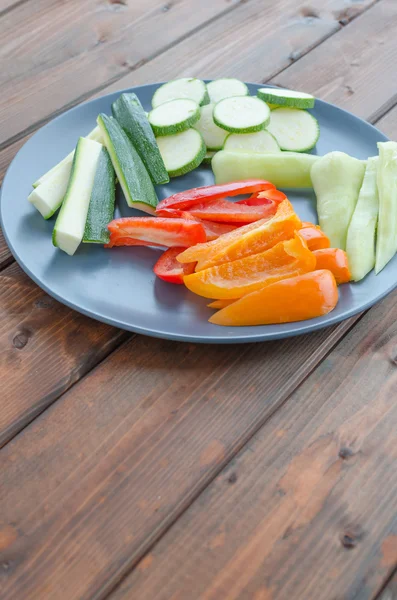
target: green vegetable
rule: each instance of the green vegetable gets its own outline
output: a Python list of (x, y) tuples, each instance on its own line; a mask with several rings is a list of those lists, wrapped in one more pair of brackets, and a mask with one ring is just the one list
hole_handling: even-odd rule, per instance
[(239, 151), (253, 153), (276, 153), (281, 152), (279, 145), (271, 133), (265, 130), (262, 130), (257, 132), (245, 134), (229, 134), (225, 142), (223, 149), (227, 151), (231, 151), (235, 152)]
[(310, 172), (314, 163), (319, 160), (318, 156), (309, 154), (286, 152), (281, 152), (273, 154), (263, 154), (221, 151), (214, 156), (212, 163), (212, 167), (217, 184), (221, 184), (236, 181), (255, 178), (270, 180), (276, 187), (287, 188), (304, 188), (312, 186)]
[(198, 121), (200, 117), (200, 110), (198, 104), (193, 100), (187, 99), (175, 99), (162, 104), (152, 110), (149, 114), (148, 119), (156, 136), (173, 135), (184, 131), (188, 129)]
[(225, 140), (229, 133), (215, 124), (213, 118), (213, 114), (214, 104), (207, 104), (201, 108), (201, 113), (199, 121), (194, 126), (201, 134), (204, 140), (204, 142), (208, 150), (218, 150), (222, 148)]
[(165, 136), (157, 138), (157, 142), (165, 165), (170, 176), (174, 177), (183, 175), (193, 170), (199, 166), (203, 160), (206, 153), (206, 147), (200, 133), (194, 129), (189, 130), (170, 136)]
[(379, 155), (379, 159), (377, 175), (377, 181), (379, 196), (379, 211), (377, 235), (376, 252), (375, 273), (378, 274), (395, 255), (397, 248), (397, 142), (385, 142), (383, 143), (378, 143)]
[(88, 211), (84, 234), (82, 241), (86, 243), (100, 243), (104, 244), (108, 243), (110, 235), (107, 226), (114, 216), (115, 196), (115, 173), (107, 150), (103, 147), (98, 160)]
[(213, 115), (214, 122), (221, 128), (232, 133), (249, 133), (261, 130), (269, 124), (270, 118), (270, 110), (266, 103), (256, 97), (244, 96), (237, 97), (225, 98), (217, 103), (214, 108)]
[(169, 177), (159, 151), (155, 137), (146, 115), (138, 98), (134, 93), (124, 93), (112, 105), (112, 111), (113, 115), (129, 137), (142, 160), (151, 178), (154, 185), (164, 184), (169, 182)]
[(199, 105), (203, 105), (209, 103), (209, 98), (206, 85), (203, 81), (195, 78), (181, 78), (164, 84), (157, 89), (152, 98), (152, 106), (154, 108), (168, 101), (176, 99), (187, 98), (194, 100)]
[(212, 161), (213, 158), (216, 153), (215, 151), (207, 151), (202, 162), (202, 164), (209, 165), (211, 165)]
[(332, 246), (345, 250), (346, 244), (347, 231), (355, 208), (365, 172), (365, 163), (342, 152), (331, 152), (320, 158), (313, 166), (311, 172), (313, 187), (317, 197), (317, 210), (320, 227), (329, 238)]
[(260, 88), (257, 93), (258, 97), (264, 101), (273, 105), (285, 106), (303, 109), (313, 108), (315, 103), (315, 99), (312, 95), (302, 92), (273, 88)]
[(69, 183), (65, 197), (54, 227), (53, 234), (53, 244), (70, 255), (74, 254), (82, 240), (84, 232), (90, 199), (98, 163), (103, 147), (100, 143), (84, 138), (80, 138), (77, 144)]
[(377, 173), (378, 157), (371, 157), (368, 160), (363, 181), (356, 206), (348, 229), (346, 247), (351, 275), (354, 281), (358, 281), (365, 277), (365, 275), (373, 269), (375, 265), (375, 238), (379, 207), (379, 201), (377, 183)]
[(273, 108), (270, 114), (270, 122), (267, 128), (270, 133), (274, 136), (282, 150), (300, 152), (306, 152), (314, 147), (318, 140), (320, 133), (318, 122), (311, 114), (304, 110), (293, 108), (282, 108)]
[(109, 154), (127, 202), (128, 206), (150, 213), (154, 213), (158, 201), (156, 193), (145, 166), (130, 139), (114, 118), (102, 114), (98, 116), (97, 122), (103, 133), (104, 142)]
[(210, 99), (210, 102), (215, 103), (225, 98), (239, 96), (245, 96), (249, 95), (249, 91), (247, 85), (235, 78), (223, 78), (212, 81), (207, 84), (207, 88)]

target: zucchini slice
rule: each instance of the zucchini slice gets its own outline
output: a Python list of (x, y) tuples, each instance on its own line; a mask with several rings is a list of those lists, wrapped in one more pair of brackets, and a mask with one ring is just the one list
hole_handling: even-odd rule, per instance
[(261, 130), (270, 123), (270, 110), (266, 103), (256, 97), (244, 96), (227, 98), (220, 101), (215, 105), (213, 114), (214, 122), (223, 129), (232, 133), (249, 133)]
[(114, 216), (115, 198), (115, 174), (111, 160), (106, 148), (103, 147), (98, 160), (88, 211), (83, 239), (83, 243), (98, 243), (105, 244), (109, 242), (110, 235), (107, 226)]
[(397, 248), (397, 142), (385, 142), (383, 143), (378, 143), (379, 155), (379, 160), (377, 174), (377, 181), (379, 196), (379, 212), (377, 233), (376, 252), (375, 273), (378, 274), (395, 255)]
[(185, 98), (193, 100), (199, 105), (203, 105), (209, 103), (209, 97), (205, 83), (201, 80), (194, 78), (181, 78), (164, 84), (157, 89), (152, 98), (152, 106), (155, 108), (160, 105), (171, 100)]
[(131, 141), (114, 117), (109, 117), (106, 115), (102, 114), (98, 116), (97, 122), (103, 133), (104, 142), (110, 156), (112, 163), (126, 199), (128, 206), (153, 214), (157, 205), (158, 199), (154, 187), (143, 162)]
[(203, 160), (206, 153), (206, 147), (203, 139), (200, 133), (194, 129), (190, 129), (184, 132), (170, 136), (166, 136), (157, 138), (157, 142), (166, 167), (168, 172), (171, 177), (181, 176), (193, 170), (200, 165)]
[(265, 153), (274, 153), (281, 152), (279, 145), (271, 133), (265, 130), (262, 130), (257, 132), (245, 134), (238, 134), (230, 133), (226, 139), (223, 150), (236, 152), (240, 151), (242, 152)]
[(298, 152), (306, 152), (314, 147), (318, 140), (320, 133), (318, 122), (311, 114), (304, 110), (293, 108), (276, 108), (271, 111), (270, 122), (267, 128), (270, 133), (274, 136), (282, 150)]
[(230, 97), (241, 96), (249, 96), (249, 91), (247, 85), (239, 80), (234, 78), (222, 78), (212, 81), (207, 84), (207, 88), (211, 103), (216, 103), (223, 99)]
[(127, 134), (134, 145), (144, 164), (151, 178), (154, 185), (164, 184), (169, 182), (169, 177), (159, 151), (153, 131), (148, 121), (147, 115), (135, 93), (123, 93), (112, 105), (112, 112), (117, 121)]
[(284, 89), (270, 88), (260, 88), (257, 93), (258, 97), (267, 103), (275, 105), (304, 109), (313, 108), (315, 103), (315, 98), (311, 95), (306, 93)]
[(65, 197), (54, 227), (52, 239), (54, 245), (70, 255), (75, 253), (83, 238), (90, 199), (98, 163), (103, 147), (100, 143), (84, 138), (80, 138), (77, 144), (73, 162), (72, 171), (69, 183)]
[(208, 150), (219, 150), (222, 148), (228, 134), (229, 133), (216, 125), (213, 119), (213, 114), (214, 104), (209, 104), (202, 107), (199, 121), (194, 126), (201, 134)]
[(212, 161), (212, 159), (216, 153), (216, 151), (211, 151), (207, 150), (207, 151), (202, 162), (202, 164), (209, 165), (211, 165)]
[(194, 100), (188, 99), (175, 99), (160, 105), (152, 110), (149, 114), (148, 120), (156, 136), (162, 136), (180, 133), (188, 129), (198, 121), (200, 117), (200, 110), (198, 105)]

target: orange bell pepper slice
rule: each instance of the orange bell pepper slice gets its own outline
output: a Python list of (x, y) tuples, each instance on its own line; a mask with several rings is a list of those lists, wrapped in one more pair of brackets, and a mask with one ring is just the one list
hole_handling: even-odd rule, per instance
[(316, 259), (316, 269), (327, 269), (332, 272), (338, 285), (349, 282), (351, 279), (351, 274), (349, 268), (347, 254), (343, 250), (336, 248), (326, 248), (313, 251), (313, 254)]
[(294, 239), (281, 242), (264, 252), (249, 256), (242, 259), (216, 266), (185, 276), (184, 281), (187, 288), (198, 295), (208, 298), (221, 299), (233, 299), (241, 297), (265, 286), (285, 278), (296, 276), (314, 270), (316, 262), (314, 255), (307, 247), (305, 243), (296, 232)]
[(305, 223), (303, 225), (309, 225), (301, 228), (299, 232), (301, 236), (305, 239), (309, 249), (313, 251), (330, 247), (330, 241), (326, 234), (321, 230), (319, 226), (311, 224)]
[(185, 251), (178, 256), (177, 260), (183, 263), (188, 262), (197, 262), (196, 271), (240, 259), (253, 254), (263, 252), (281, 241), (293, 238), (295, 230), (300, 229), (301, 223), (290, 202), (286, 199), (278, 205), (276, 214), (269, 219), (264, 219), (239, 228), (211, 242), (196, 245), (195, 247)]
[(214, 314), (208, 321), (214, 324), (228, 326), (243, 326), (277, 324), (305, 320), (325, 315), (334, 309), (338, 301), (338, 293), (335, 278), (329, 270), (318, 270), (299, 276), (282, 280), (245, 296)]
[(237, 300), (238, 299), (218, 299), (208, 304), (207, 307), (214, 309), (221, 309), (227, 306)]

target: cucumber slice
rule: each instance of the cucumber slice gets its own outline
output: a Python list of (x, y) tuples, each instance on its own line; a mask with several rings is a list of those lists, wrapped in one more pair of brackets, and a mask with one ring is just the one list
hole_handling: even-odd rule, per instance
[(270, 110), (266, 103), (258, 98), (247, 96), (225, 98), (215, 105), (213, 114), (214, 122), (221, 128), (233, 133), (248, 133), (258, 131), (262, 129), (269, 124), (270, 118)]
[(284, 188), (307, 188), (312, 186), (310, 172), (313, 165), (320, 157), (315, 155), (289, 152), (279, 152), (275, 154), (261, 154), (225, 151), (219, 151), (212, 160), (212, 167), (215, 177), (216, 183), (220, 184), (254, 178), (269, 180), (277, 187)]
[(171, 177), (181, 176), (193, 170), (200, 165), (203, 160), (206, 153), (206, 147), (203, 139), (200, 133), (194, 129), (190, 129), (184, 132), (170, 136), (166, 136), (157, 138), (157, 142), (163, 159), (168, 172)]
[(113, 115), (127, 134), (134, 145), (144, 164), (152, 180), (155, 185), (164, 184), (169, 182), (169, 177), (159, 151), (153, 131), (148, 121), (146, 112), (143, 109), (138, 97), (133, 93), (123, 94), (112, 104), (112, 111)]
[(97, 122), (103, 132), (104, 142), (109, 153), (112, 163), (126, 199), (128, 206), (153, 214), (158, 202), (157, 196), (152, 182), (144, 165), (134, 146), (127, 135), (114, 118), (103, 114), (98, 116)]
[(110, 157), (105, 147), (103, 147), (98, 160), (88, 211), (83, 239), (83, 243), (100, 243), (105, 244), (109, 242), (110, 235), (107, 226), (114, 216), (115, 196), (115, 174)]
[(369, 157), (357, 203), (349, 226), (347, 236), (346, 249), (351, 276), (354, 281), (358, 281), (364, 278), (375, 266), (375, 238), (379, 207), (379, 200), (377, 184), (377, 175), (378, 157)]
[[(67, 177), (69, 178), (72, 166), (74, 155), (75, 150), (74, 150), (70, 153), (62, 160), (38, 179), (31, 185), (35, 188), (42, 184), (46, 179), (50, 178), (60, 169), (64, 169), (64, 174), (65, 176), (68, 169), (68, 173)], [(97, 125), (88, 135), (83, 137), (102, 143), (103, 143), (101, 131)]]
[(194, 126), (201, 134), (208, 150), (217, 150), (221, 149), (228, 134), (224, 129), (222, 129), (215, 124), (213, 118), (213, 114), (214, 104), (209, 104), (202, 107), (199, 121)]
[(227, 151), (240, 152), (265, 153), (274, 153), (281, 152), (279, 145), (273, 136), (267, 130), (262, 130), (257, 132), (245, 134), (229, 134), (225, 142), (223, 149)]
[(311, 95), (306, 93), (284, 89), (262, 88), (257, 91), (257, 96), (264, 101), (271, 104), (277, 104), (281, 106), (291, 107), (303, 109), (313, 108), (316, 99)]
[(223, 78), (212, 81), (207, 84), (207, 88), (211, 103), (216, 103), (223, 99), (231, 97), (240, 96), (248, 96), (249, 92), (248, 88), (246, 84), (234, 78)]
[(271, 111), (270, 122), (267, 128), (270, 133), (274, 136), (282, 150), (298, 152), (305, 152), (313, 148), (317, 143), (320, 133), (318, 122), (311, 114), (303, 110), (294, 108), (278, 108)]
[(154, 94), (152, 100), (152, 106), (155, 108), (160, 105), (171, 100), (185, 98), (193, 100), (199, 105), (203, 105), (209, 103), (209, 98), (206, 86), (204, 82), (195, 78), (183, 78), (171, 81), (159, 87)]
[(342, 152), (335, 151), (327, 154), (320, 158), (312, 167), (311, 174), (313, 186), (317, 199), (317, 210), (320, 227), (329, 238), (332, 247), (339, 248), (345, 251), (348, 227), (357, 202), (365, 171), (365, 163)]
[(202, 162), (202, 164), (209, 165), (211, 165), (212, 161), (212, 159), (216, 153), (215, 151), (207, 151)]
[(83, 238), (89, 204), (95, 176), (100, 155), (102, 151), (103, 147), (100, 143), (84, 138), (80, 138), (77, 144), (73, 163), (71, 176), (65, 197), (54, 227), (52, 239), (54, 245), (70, 255), (75, 253)]
[(379, 155), (379, 159), (377, 175), (377, 183), (379, 195), (379, 212), (377, 233), (376, 252), (375, 273), (378, 274), (395, 255), (397, 248), (397, 142), (386, 142), (384, 143), (378, 143)]
[(162, 104), (150, 111), (148, 119), (156, 136), (163, 136), (176, 134), (184, 131), (188, 129), (198, 121), (200, 117), (200, 110), (198, 105), (194, 100), (188, 99), (176, 99)]

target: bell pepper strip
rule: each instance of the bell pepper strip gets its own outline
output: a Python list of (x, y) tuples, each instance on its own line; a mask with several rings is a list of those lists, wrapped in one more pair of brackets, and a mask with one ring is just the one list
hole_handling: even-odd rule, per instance
[(334, 248), (327, 248), (316, 250), (313, 253), (316, 259), (316, 269), (320, 270), (323, 269), (327, 269), (332, 272), (338, 285), (349, 282), (351, 279), (351, 274), (349, 269), (348, 258), (346, 252), (340, 249)]
[(305, 239), (309, 249), (313, 251), (330, 247), (330, 240), (326, 235), (318, 226), (312, 225), (313, 226), (301, 228), (299, 232), (301, 236)]
[(271, 202), (275, 202), (279, 204), (288, 197), (282, 192), (274, 187), (274, 189), (270, 189), (265, 191), (259, 192), (254, 194), (247, 199), (239, 201), (236, 203), (251, 206), (259, 206), (266, 203)]
[(187, 288), (198, 295), (208, 298), (221, 299), (228, 299), (239, 298), (265, 286), (285, 278), (297, 276), (314, 270), (316, 263), (316, 259), (299, 235), (295, 234), (293, 239), (281, 242), (266, 251), (224, 264), (199, 271), (185, 277), (184, 282)]
[(251, 223), (265, 218), (269, 218), (275, 214), (277, 209), (277, 204), (272, 201), (268, 201), (259, 205), (252, 205), (239, 204), (225, 199), (221, 199), (201, 204), (197, 204), (189, 209), (189, 213), (193, 216), (207, 221), (225, 223)]
[(113, 220), (108, 226), (110, 233), (110, 238), (109, 242), (105, 247), (112, 247), (118, 245), (148, 245), (170, 247), (181, 247), (185, 248), (206, 241), (206, 236), (204, 227), (199, 223), (182, 219), (172, 219), (152, 217), (132, 217), (130, 218), (122, 218)]
[(312, 272), (279, 281), (243, 297), (214, 314), (208, 321), (214, 324), (228, 326), (245, 326), (275, 324), (306, 320), (325, 315), (334, 309), (338, 301), (338, 293), (335, 278), (329, 270), (317, 270)]
[(157, 277), (167, 282), (175, 284), (184, 284), (183, 277), (194, 272), (195, 263), (189, 263), (183, 265), (176, 260), (176, 256), (184, 249), (176, 246), (165, 251), (160, 257), (154, 266), (153, 270)]
[(178, 218), (195, 221), (202, 224), (206, 233), (206, 241), (211, 241), (217, 239), (221, 235), (223, 235), (232, 231), (241, 225), (240, 223), (236, 224), (221, 223), (217, 223), (209, 221), (203, 220), (197, 217), (194, 217), (190, 212), (186, 211), (179, 211), (175, 209), (163, 209), (164, 217)]
[(156, 214), (163, 217), (162, 210), (167, 208), (176, 208), (181, 210), (185, 210), (199, 203), (209, 202), (230, 196), (234, 196), (244, 194), (250, 194), (269, 189), (274, 189), (274, 185), (267, 181), (259, 179), (251, 179), (247, 180), (217, 185), (207, 186), (195, 188), (177, 193), (169, 197), (164, 199), (157, 205)]
[(218, 299), (208, 304), (207, 307), (214, 309), (221, 309), (236, 301), (238, 299)]
[(236, 260), (265, 251), (281, 241), (291, 239), (294, 235), (294, 231), (300, 229), (301, 223), (290, 202), (286, 199), (277, 208), (276, 214), (269, 219), (264, 219), (250, 224), (222, 236), (215, 241), (204, 244), (200, 244), (181, 253), (176, 259), (180, 262), (197, 262), (196, 271)]

